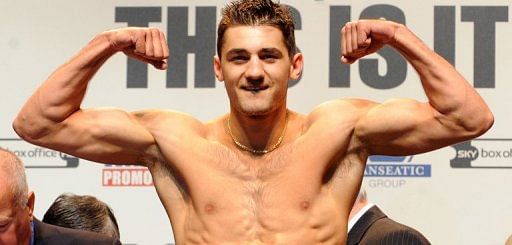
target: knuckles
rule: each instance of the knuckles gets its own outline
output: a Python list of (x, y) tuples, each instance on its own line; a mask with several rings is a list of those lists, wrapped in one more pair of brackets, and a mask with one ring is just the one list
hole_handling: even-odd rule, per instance
[(167, 44), (165, 40), (164, 35), (158, 28), (150, 27), (152, 28), (139, 28), (127, 30), (131, 32), (133, 42), (132, 45), (127, 48), (132, 48), (135, 54), (140, 55), (146, 58), (154, 60), (160, 60), (168, 58)]

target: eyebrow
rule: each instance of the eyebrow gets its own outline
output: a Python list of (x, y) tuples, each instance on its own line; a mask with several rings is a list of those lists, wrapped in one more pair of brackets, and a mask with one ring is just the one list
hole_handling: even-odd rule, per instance
[[(279, 49), (275, 48), (263, 48), (257, 53), (260, 54), (272, 54), (282, 58), (283, 54)], [(237, 49), (232, 49), (227, 52), (226, 56), (229, 56), (246, 54), (248, 53), (247, 50), (243, 49), (241, 49), (235, 48)]]
[(229, 50), (226, 54), (226, 56), (231, 56), (236, 55), (247, 54), (248, 52), (244, 49), (233, 49)]

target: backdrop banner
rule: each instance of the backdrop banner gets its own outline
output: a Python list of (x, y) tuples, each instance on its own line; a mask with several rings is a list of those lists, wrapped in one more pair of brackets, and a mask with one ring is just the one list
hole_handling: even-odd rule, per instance
[[(362, 97), (380, 102), (397, 97), (407, 97), (426, 101), (417, 73), (395, 50), (386, 48), (349, 66), (340, 63), (340, 29), (346, 22), (362, 18), (384, 18), (405, 24), (428, 45), (454, 65), (478, 91), (490, 106), (495, 116), (495, 123), (492, 129), (479, 138), (420, 155), (397, 157), (373, 156), (369, 158), (364, 179), (370, 201), (379, 205), (391, 218), (418, 229), (434, 244), (502, 244), (512, 232), (512, 102), (509, 98), (512, 90), (512, 44), (512, 25), (510, 19), (511, 0), (463, 0), (410, 1), (400, 0), (375, 1), (335, 0), (280, 1), (291, 7), (296, 24), (296, 38), (298, 46), (305, 58), (305, 69), (299, 81), (289, 81), (288, 104), (290, 109), (307, 114), (318, 104), (336, 98)], [(168, 0), (73, 0), (38, 1), (34, 0), (1, 0), (0, 5), (0, 71), (1, 77), (0, 146), (16, 153), (26, 164), (29, 185), (36, 193), (36, 216), (40, 218), (58, 195), (65, 192), (94, 195), (111, 206), (119, 222), (122, 242), (128, 244), (173, 244), (172, 227), (154, 189), (150, 173), (144, 167), (95, 163), (24, 142), (13, 131), (11, 123), (25, 101), (54, 70), (74, 55), (101, 31), (129, 26), (148, 26), (160, 28), (167, 34), (171, 54), (168, 71), (160, 71), (118, 53), (108, 61), (90, 83), (83, 107), (114, 106), (130, 111), (151, 108), (167, 108), (184, 112), (207, 122), (229, 111), (224, 84), (216, 80), (213, 73), (213, 57), (216, 52), (216, 26), (225, 1), (203, 0), (186, 1)]]

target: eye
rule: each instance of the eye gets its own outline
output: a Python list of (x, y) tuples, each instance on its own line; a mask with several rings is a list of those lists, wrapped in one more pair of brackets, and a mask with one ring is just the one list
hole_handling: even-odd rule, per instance
[(263, 60), (267, 62), (271, 63), (275, 62), (278, 58), (276, 55), (270, 54), (264, 54), (266, 55), (262, 55), (261, 58)]
[(249, 58), (247, 56), (239, 55), (235, 55), (237, 56), (233, 56), (228, 59), (231, 62), (238, 63), (242, 63), (246, 62)]
[(9, 228), (9, 223), (5, 222), (1, 222), (3, 223), (0, 223), (0, 232), (2, 232), (6, 230), (7, 230), (8, 226)]

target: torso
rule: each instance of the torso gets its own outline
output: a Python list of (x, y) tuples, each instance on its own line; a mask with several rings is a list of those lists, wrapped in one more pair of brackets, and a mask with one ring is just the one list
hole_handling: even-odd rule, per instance
[(156, 155), (148, 166), (152, 173), (156, 189), (170, 219), (177, 244), (344, 244), (346, 239), (348, 215), (359, 186), (363, 172), (365, 159), (352, 147), (350, 142), (352, 131), (350, 123), (340, 124), (345, 130), (335, 129), (339, 135), (335, 137), (325, 128), (318, 134), (314, 127), (304, 129), (305, 117), (297, 114), (291, 122), (283, 144), (274, 151), (261, 156), (255, 156), (242, 151), (232, 144), (226, 136), (223, 120), (218, 120), (205, 125), (205, 131), (191, 136), (186, 130), (176, 135), (167, 134), (165, 119), (161, 121), (161, 126), (151, 127), (158, 146), (150, 153)]

